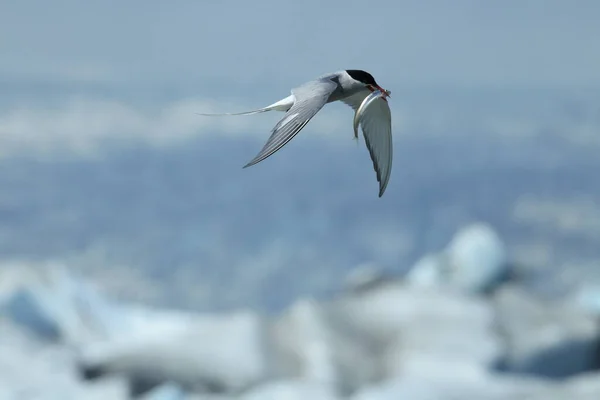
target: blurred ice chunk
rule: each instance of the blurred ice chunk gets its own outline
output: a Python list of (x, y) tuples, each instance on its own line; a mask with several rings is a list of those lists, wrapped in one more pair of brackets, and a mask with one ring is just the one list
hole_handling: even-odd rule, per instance
[(321, 320), (325, 321), (330, 338), (330, 362), (336, 365), (338, 386), (345, 395), (367, 385), (371, 385), (383, 380), (406, 376), (427, 377), (436, 371), (440, 375), (447, 374), (448, 370), (465, 371), (473, 375), (481, 374), (495, 364), (502, 350), (494, 332), (493, 310), (484, 299), (467, 296), (454, 292), (410, 287), (401, 282), (390, 281), (383, 285), (357, 293), (352, 292), (327, 303), (321, 304)]
[(404, 277), (405, 280), (410, 286), (427, 288), (446, 285), (448, 284), (448, 278), (444, 276), (445, 260), (441, 255), (434, 254), (430, 254), (420, 258)]
[(296, 303), (272, 325), (272, 336), (277, 343), (279, 352), (284, 358), (280, 359), (280, 365), (286, 369), (287, 376), (291, 376), (308, 380), (336, 385), (337, 379), (334, 356), (332, 350), (332, 338), (327, 321), (323, 317), (319, 304), (312, 300), (301, 300)]
[[(187, 390), (222, 392), (235, 392), (246, 388), (265, 378), (268, 373), (268, 368), (264, 347), (264, 322), (256, 313), (244, 311), (221, 315), (205, 315), (171, 311), (156, 311), (139, 309), (133, 319), (137, 321), (132, 324), (133, 329), (116, 338), (91, 344), (83, 349), (80, 356), (80, 368), (83, 376), (93, 379), (106, 375), (123, 374), (135, 382), (144, 382), (151, 387), (167, 382), (177, 383)], [(137, 312), (129, 310), (132, 316)]]
[(184, 391), (176, 384), (170, 383), (166, 383), (159, 386), (152, 390), (148, 393), (141, 397), (140, 400), (187, 400), (187, 397)]
[(476, 223), (461, 230), (456, 234), (444, 251), (450, 270), (450, 282), (454, 287), (471, 292), (483, 292), (492, 288), (505, 277), (507, 266), (507, 256), (505, 246), (497, 234), (488, 224)]
[(313, 381), (279, 381), (268, 383), (257, 388), (242, 396), (239, 400), (328, 400), (336, 400), (338, 398), (332, 390), (331, 386), (316, 383)]
[(345, 277), (344, 284), (344, 289), (348, 291), (359, 291), (368, 289), (386, 281), (387, 276), (377, 264), (373, 263), (364, 263), (351, 270), (349, 274)]
[(585, 312), (600, 318), (600, 284), (589, 284), (583, 283), (576, 289), (574, 294), (572, 295), (571, 302), (574, 306), (584, 311)]
[(497, 293), (494, 299), (498, 323), (507, 346), (503, 362), (501, 366), (503, 370), (514, 373), (539, 375), (552, 378), (563, 378), (579, 373), (600, 368), (600, 359), (598, 352), (600, 341), (600, 328), (594, 316), (578, 309), (571, 304), (556, 301), (544, 304), (521, 288), (507, 285)]
[(0, 318), (0, 399), (4, 400), (23, 399), (100, 400), (104, 399), (125, 400), (129, 397), (126, 382), (122, 379), (117, 377), (92, 385), (88, 385), (78, 380), (73, 368), (74, 364), (73, 354), (70, 349), (59, 343), (49, 343), (35, 335), (28, 335), (21, 329), (13, 325), (11, 320)]
[(62, 335), (62, 330), (59, 322), (48, 308), (49, 308), (40, 297), (38, 293), (33, 292), (28, 288), (22, 288), (17, 290), (3, 306), (3, 312), (7, 314), (12, 321), (28, 329), (43, 338), (54, 341), (58, 341)]
[(443, 251), (438, 254), (430, 254), (420, 259), (408, 272), (405, 276), (406, 282), (413, 286), (420, 287), (449, 286), (470, 293), (483, 293), (493, 289), (506, 278), (508, 273), (507, 256), (505, 246), (497, 234), (487, 223), (475, 223), (458, 231)]
[[(545, 386), (538, 382), (515, 378), (501, 377), (483, 374), (478, 375), (464, 374), (460, 370), (456, 376), (448, 370), (445, 374), (426, 377), (400, 377), (372, 387), (366, 387), (352, 399), (355, 400), (397, 400), (401, 399), (420, 400), (485, 400), (532, 399), (534, 394), (539, 393)], [(548, 397), (544, 400), (553, 399)]]
[(21, 327), (47, 340), (55, 341), (60, 340), (73, 346), (100, 336), (109, 334), (108, 330), (111, 325), (117, 324), (116, 309), (103, 299), (90, 284), (76, 277), (64, 266), (60, 264), (49, 263), (41, 266), (19, 265), (3, 268), (1, 278), (5, 283), (0, 292), (0, 313), (5, 315)]

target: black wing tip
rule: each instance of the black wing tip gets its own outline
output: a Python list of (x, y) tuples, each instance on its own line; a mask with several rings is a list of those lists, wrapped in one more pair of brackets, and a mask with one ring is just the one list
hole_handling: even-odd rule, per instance
[(386, 180), (382, 181), (379, 176), (379, 173), (378, 175), (378, 181), (380, 184), (379, 194), (379, 198), (381, 198), (386, 191), (389, 181), (389, 174)]
[(242, 169), (244, 169), (252, 166), (257, 164), (265, 159), (266, 157), (257, 156), (245, 165), (244, 165)]

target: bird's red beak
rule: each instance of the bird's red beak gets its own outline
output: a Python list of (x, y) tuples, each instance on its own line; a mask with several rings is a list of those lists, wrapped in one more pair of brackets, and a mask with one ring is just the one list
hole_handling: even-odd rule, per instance
[(368, 85), (369, 90), (373, 92), (376, 90), (379, 90), (384, 93), (384, 99), (391, 96), (391, 92), (377, 85)]

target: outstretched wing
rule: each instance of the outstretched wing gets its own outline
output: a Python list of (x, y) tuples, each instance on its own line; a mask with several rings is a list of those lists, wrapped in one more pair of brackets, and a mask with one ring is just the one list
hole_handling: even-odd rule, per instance
[[(387, 101), (382, 98), (376, 98), (364, 112), (360, 122), (367, 147), (369, 151), (380, 187), (379, 194), (380, 198), (383, 194), (387, 187), (391, 173), (393, 154), (393, 148), (391, 126), (391, 112)], [(369, 94), (368, 92), (361, 92), (342, 100), (356, 111), (362, 102)]]
[(273, 154), (286, 144), (304, 128), (304, 127), (327, 102), (330, 96), (337, 87), (338, 84), (328, 79), (321, 79), (309, 82), (292, 90), (292, 94), (295, 99), (294, 103), (281, 120), (276, 125), (273, 129), (270, 137), (262, 149), (254, 159), (244, 166), (244, 168), (257, 164)]

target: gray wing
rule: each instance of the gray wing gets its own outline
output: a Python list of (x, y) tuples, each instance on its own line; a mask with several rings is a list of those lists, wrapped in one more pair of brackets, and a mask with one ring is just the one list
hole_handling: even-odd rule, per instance
[[(366, 144), (370, 154), (380, 187), (379, 194), (380, 198), (383, 194), (387, 187), (391, 173), (393, 154), (393, 148), (391, 126), (391, 112), (387, 101), (382, 98), (378, 98), (372, 102), (365, 111), (360, 123), (361, 125)], [(368, 92), (364, 93), (359, 93), (342, 100), (356, 111), (364, 99), (368, 96)]]
[(340, 100), (349, 106), (356, 112), (366, 97), (373, 93), (367, 90), (364, 90), (353, 95), (342, 99)]
[(330, 96), (337, 89), (337, 84), (331, 80), (325, 79), (319, 79), (305, 84), (296, 88), (291, 91), (295, 98), (295, 102), (273, 129), (270, 137), (262, 149), (244, 168), (257, 164), (273, 154), (280, 149), (301, 131), (304, 127), (327, 102)]

